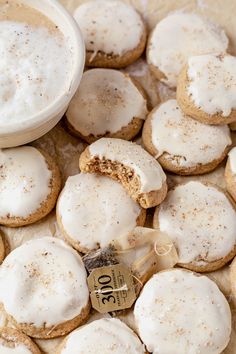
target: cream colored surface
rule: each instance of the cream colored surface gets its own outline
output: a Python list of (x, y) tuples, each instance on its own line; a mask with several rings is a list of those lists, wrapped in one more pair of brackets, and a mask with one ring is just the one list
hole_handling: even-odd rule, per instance
[(144, 29), (143, 23), (139, 15), (132, 7), (128, 6), (121, 1), (113, 0), (114, 1), (106, 0), (93, 1), (93, 0), (77, 8), (74, 12), (74, 16), (80, 27), (85, 40), (86, 50), (93, 51), (95, 56), (100, 51), (106, 54), (110, 54), (112, 53), (120, 56), (128, 51), (135, 49), (138, 45), (141, 39)]
[(184, 114), (179, 107), (176, 100), (172, 99), (167, 101), (158, 107), (159, 108), (152, 113), (152, 119), (151, 123), (152, 129), (152, 142), (158, 152), (156, 157), (160, 157), (163, 153), (167, 152), (173, 156), (179, 156), (177, 163), (183, 166), (190, 167), (199, 164), (206, 164), (222, 156), (226, 147), (231, 145), (231, 140), (228, 126), (212, 126), (203, 124), (185, 115)]
[(178, 11), (168, 16), (159, 23), (157, 24), (150, 37), (147, 49), (147, 57), (148, 63), (153, 65), (162, 72), (166, 76), (161, 80), (172, 87), (176, 87), (179, 73), (189, 57), (195, 55), (210, 53), (226, 52), (228, 45), (228, 39), (223, 29), (200, 16), (190, 13), (183, 13), (183, 11)]
[[(131, 0), (126, 2), (134, 4), (138, 10), (142, 11), (143, 16), (147, 21), (149, 28), (153, 28), (157, 21), (161, 19), (170, 12), (177, 9), (183, 9), (187, 11), (193, 11), (205, 15), (225, 28), (227, 35), (230, 37), (232, 49), (236, 55), (236, 21), (232, 15), (236, 10), (236, 1), (228, 0), (160, 0)], [(64, 182), (69, 175), (73, 175), (79, 173), (78, 164), (79, 156), (86, 144), (66, 133), (61, 124), (59, 124), (50, 132), (43, 137), (37, 140), (33, 145), (46, 149), (55, 159), (60, 166)], [(17, 229), (1, 228), (6, 236), (12, 249), (30, 239), (46, 236), (62, 237), (61, 236), (57, 226), (53, 212), (49, 216), (36, 224)], [(174, 91), (169, 89), (163, 84), (159, 84), (155, 78), (151, 75), (143, 59), (141, 59), (127, 69), (131, 72), (146, 89), (152, 106), (156, 105), (159, 101), (159, 96), (163, 100), (174, 96)], [(229, 267), (227, 266), (222, 269), (209, 274), (209, 277), (215, 281), (226, 296), (230, 304), (233, 316), (232, 324), (233, 328), (230, 343), (223, 353), (226, 354), (235, 354), (236, 346), (236, 300), (231, 294), (229, 278)], [(201, 180), (214, 182), (225, 189), (224, 172), (224, 167), (221, 166), (216, 170), (206, 175), (200, 176)], [(38, 340), (37, 343), (45, 354), (55, 354), (55, 350), (62, 339), (59, 338), (51, 340)], [(86, 2), (82, 0), (59, 0), (72, 12), (81, 3)], [(172, 175), (168, 175), (168, 182), (173, 185), (177, 182), (188, 180), (198, 180), (199, 177), (183, 177)], [(131, 310), (127, 315), (122, 314), (122, 319), (129, 325), (135, 328)], [(0, 311), (0, 324), (7, 324), (6, 318)]]
[(219, 54), (210, 54), (192, 57), (188, 61), (188, 80), (190, 81), (187, 89), (189, 95), (195, 106), (199, 108), (203, 111), (211, 115), (218, 113), (227, 118), (230, 115), (231, 111), (236, 109), (236, 57), (228, 55), (223, 55)]
[(234, 149), (231, 149), (228, 155), (229, 155), (230, 167), (233, 174), (236, 174), (236, 147), (232, 148)]
[(5, 345), (1, 345), (0, 343), (0, 350), (1, 354), (30, 354), (32, 353), (27, 347), (23, 345), (19, 345), (14, 348), (6, 347)]
[(108, 69), (93, 69), (85, 72), (83, 76), (78, 90), (71, 102), (67, 114), (67, 119), (76, 131), (80, 132), (83, 136), (87, 136), (91, 134), (95, 136), (103, 135), (107, 133), (116, 133), (129, 124), (135, 117), (145, 119), (147, 113), (146, 100), (129, 77), (121, 72), (116, 70)]
[(26, 218), (40, 208), (42, 202), (46, 201), (48, 196), (50, 193), (50, 181), (52, 177), (52, 174), (48, 167), (47, 163), (41, 153), (33, 147), (27, 146), (0, 150), (0, 169), (1, 173), (0, 180), (0, 192), (1, 196), (0, 201), (0, 216), (3, 217), (19, 217)]

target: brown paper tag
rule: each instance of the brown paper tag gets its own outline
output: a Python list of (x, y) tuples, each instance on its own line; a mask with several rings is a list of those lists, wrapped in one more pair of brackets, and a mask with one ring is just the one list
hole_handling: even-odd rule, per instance
[(89, 286), (91, 302), (94, 309), (101, 313), (105, 313), (130, 308), (134, 302), (136, 298), (135, 288), (132, 275), (130, 271), (126, 266), (119, 264), (114, 265), (97, 268), (92, 271), (88, 278), (88, 286)]

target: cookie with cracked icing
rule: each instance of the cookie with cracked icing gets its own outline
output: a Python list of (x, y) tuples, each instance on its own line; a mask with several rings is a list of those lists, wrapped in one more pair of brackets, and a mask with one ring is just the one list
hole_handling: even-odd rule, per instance
[(108, 247), (111, 242), (117, 238), (130, 233), (136, 226), (143, 226), (145, 222), (146, 211), (139, 206), (128, 194), (120, 183), (107, 177), (94, 174), (88, 174), (80, 173), (80, 174), (68, 177), (65, 186), (61, 193), (57, 203), (57, 221), (67, 241), (80, 252), (86, 253), (95, 249)]
[(94, 354), (110, 354), (111, 352), (114, 354), (146, 354), (144, 346), (136, 334), (124, 323), (118, 319), (114, 318), (105, 318), (96, 320), (74, 331), (68, 335), (62, 343), (57, 354), (72, 354), (70, 353), (79, 354), (87, 353)]
[(66, 114), (66, 122), (69, 129), (73, 134), (85, 140), (86, 142), (91, 143), (104, 136), (108, 137), (121, 138), (126, 140), (130, 140), (140, 131), (147, 114), (147, 101), (143, 92), (139, 85), (127, 74), (117, 70), (109, 69), (91, 69), (84, 73), (78, 90), (70, 104)]
[(119, 139), (109, 138), (101, 138), (86, 148), (82, 154), (81, 153), (79, 164), (82, 172), (95, 173), (105, 175), (120, 182), (128, 192), (128, 194), (144, 208), (149, 208), (160, 204), (165, 198), (167, 191), (166, 176), (158, 162), (147, 152), (139, 145), (135, 143)]
[(152, 71), (157, 78), (172, 87), (176, 87), (178, 78), (182, 68), (186, 64), (189, 57), (203, 54), (225, 52), (228, 46), (228, 39), (223, 29), (202, 16), (192, 13), (186, 13), (178, 11), (178, 12), (172, 13), (160, 21), (155, 27), (149, 36), (147, 48), (147, 61)]
[(30, 146), (15, 147), (17, 148), (1, 149), (0, 154), (0, 224), (11, 227), (17, 227), (33, 223), (41, 219), (49, 213), (53, 208), (56, 202), (60, 190), (61, 182), (60, 172), (54, 160), (45, 152)]
[(84, 37), (86, 49), (86, 65), (93, 67), (122, 68), (134, 62), (140, 57), (144, 50), (146, 43), (146, 27), (140, 15), (132, 6), (121, 1), (100, 0), (99, 2), (95, 1), (89, 1), (79, 6), (74, 12), (74, 18), (78, 23)]
[(225, 176), (226, 186), (228, 191), (235, 201), (236, 201), (236, 147), (232, 148), (234, 149), (231, 149), (228, 155), (228, 158), (225, 169)]
[(221, 354), (226, 347), (230, 339), (231, 329), (231, 313), (229, 305), (225, 297), (216, 284), (207, 277), (185, 270), (176, 268), (171, 270), (163, 271), (156, 274), (146, 283), (134, 307), (134, 316), (140, 337), (150, 353), (157, 354), (164, 354), (168, 353), (183, 354), (195, 353), (208, 354)]
[(41, 354), (41, 352), (37, 345), (26, 335), (16, 329), (6, 327), (2, 327), (1, 329), (0, 327), (0, 353), (3, 354)]
[(236, 212), (235, 205), (231, 199), (226, 195), (222, 189), (212, 184), (207, 184), (197, 181), (191, 181), (184, 184), (177, 185), (174, 189), (169, 191), (165, 200), (155, 211), (153, 221), (153, 227), (167, 233), (172, 240), (177, 250), (179, 258), (179, 265), (188, 269), (199, 272), (206, 272), (213, 271), (222, 267), (234, 257), (236, 253)]
[(206, 124), (214, 124), (225, 125), (236, 121), (236, 57), (225, 54), (208, 54), (206, 55), (190, 57), (187, 64), (182, 70), (178, 80), (177, 93), (177, 101), (182, 110), (188, 115), (197, 120)]
[(0, 271), (0, 302), (3, 306), (6, 313), (11, 322), (17, 328), (29, 336), (36, 338), (52, 338), (64, 335), (70, 332), (81, 324), (88, 316), (90, 309), (89, 293), (87, 285), (87, 274), (80, 255), (63, 241), (52, 237), (42, 237), (42, 238), (31, 240), (18, 247), (9, 254), (2, 263)]
[(225, 158), (232, 142), (229, 129), (227, 125), (223, 126), (214, 126), (204, 124), (184, 114), (178, 105), (176, 99), (170, 99), (153, 109), (145, 122), (142, 136), (144, 145), (147, 151), (157, 159), (164, 169), (182, 175), (190, 175), (201, 174), (209, 172), (216, 168), (219, 163)]

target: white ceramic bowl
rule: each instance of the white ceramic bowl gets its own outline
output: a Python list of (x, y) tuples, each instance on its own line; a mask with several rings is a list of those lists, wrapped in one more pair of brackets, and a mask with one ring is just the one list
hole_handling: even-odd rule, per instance
[(21, 0), (22, 3), (31, 7), (37, 10), (45, 15), (58, 26), (62, 33), (63, 33), (70, 38), (74, 49), (74, 56), (71, 79), (68, 87), (63, 94), (43, 110), (34, 115), (24, 122), (15, 122), (1, 127), (0, 132), (0, 148), (16, 146), (30, 142), (38, 138), (46, 133), (55, 126), (64, 114), (69, 104), (79, 85), (83, 72), (85, 60), (85, 48), (83, 38), (79, 28), (76, 22), (73, 18), (57, 0)]

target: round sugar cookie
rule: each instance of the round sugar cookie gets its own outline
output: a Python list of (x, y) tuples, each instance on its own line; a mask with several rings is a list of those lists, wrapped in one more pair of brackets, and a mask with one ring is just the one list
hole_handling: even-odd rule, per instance
[(84, 139), (86, 142), (91, 143), (104, 136), (124, 139), (129, 140), (133, 138), (140, 130), (147, 114), (147, 102), (145, 97), (139, 86), (131, 79), (129, 75), (120, 71), (111, 69), (91, 69), (84, 73), (78, 90), (70, 104), (66, 114), (68, 128), (74, 134)]
[(57, 203), (57, 220), (60, 227), (68, 242), (76, 249), (84, 253), (94, 250), (100, 247), (103, 248), (107, 247), (113, 240), (129, 233), (137, 226), (143, 226), (145, 221), (146, 212), (129, 196), (123, 186), (117, 182), (105, 176), (101, 176), (94, 174), (80, 174), (69, 177), (66, 182), (65, 186), (61, 193)]
[(85, 268), (81, 258), (78, 253), (69, 246), (64, 241), (51, 237), (44, 237), (29, 241), (18, 247), (9, 254), (2, 263), (0, 270), (0, 300), (8, 316), (16, 327), (31, 337), (40, 338), (52, 338), (64, 335), (68, 333), (81, 324), (88, 315), (90, 308), (89, 293), (87, 285), (87, 276)]
[(225, 54), (208, 54), (189, 58), (187, 64), (182, 70), (178, 80), (177, 93), (177, 100), (180, 107), (186, 114), (199, 121), (208, 124), (214, 124), (225, 125), (236, 121), (236, 57)]
[(215, 283), (207, 277), (196, 274), (185, 270), (177, 269), (172, 269), (155, 274), (145, 285), (139, 297), (136, 302), (134, 309), (135, 322), (138, 328), (139, 335), (150, 353), (157, 354), (165, 354), (169, 353), (182, 354), (221, 354), (229, 342), (231, 330), (231, 314), (228, 302)]
[(3, 149), (0, 152), (0, 224), (12, 227), (17, 227), (33, 223), (41, 219), (49, 213), (53, 208), (56, 202), (60, 190), (61, 182), (60, 172), (54, 160), (48, 154), (43, 151), (30, 146), (24, 146), (20, 147)]
[(142, 137), (144, 145), (148, 152), (158, 159), (163, 168), (177, 174), (188, 175), (202, 174), (210, 171), (216, 168), (219, 163), (226, 157), (229, 147), (232, 143), (228, 126), (212, 126), (204, 124), (195, 120), (190, 117), (185, 115), (179, 107), (175, 99), (170, 99), (156, 107), (149, 115), (144, 125)]
[(132, 198), (140, 204), (142, 208), (147, 208), (155, 206), (161, 203), (165, 198), (167, 191), (166, 176), (158, 162), (138, 144), (119, 139), (111, 138), (101, 138), (87, 147), (81, 155), (79, 163), (82, 172), (97, 173), (105, 175), (120, 182), (124, 187)]
[(156, 208), (153, 221), (153, 226), (168, 234), (176, 247), (178, 253), (180, 265), (189, 269), (200, 272), (209, 272), (220, 268), (235, 256), (236, 252), (236, 213), (235, 206), (225, 193), (217, 186), (196, 181), (191, 181), (184, 184), (177, 185), (174, 189), (169, 191), (165, 200), (158, 209)]
[(114, 0), (102, 0), (98, 1), (89, 1), (79, 6), (74, 12), (75, 19), (78, 23), (84, 37), (86, 49), (86, 66), (98, 67), (119, 68), (124, 67), (132, 63), (139, 58), (144, 50), (146, 43), (146, 29), (143, 20), (136, 10), (131, 6), (122, 1)]
[(234, 148), (230, 150), (225, 170), (225, 176), (226, 186), (228, 191), (235, 201), (236, 201), (236, 147), (234, 147)]
[(151, 33), (148, 40), (147, 51), (147, 60), (150, 68), (156, 77), (171, 87), (177, 87), (177, 80), (181, 70), (186, 63), (189, 57), (213, 52), (226, 52), (228, 45), (228, 39), (223, 29), (206, 18), (193, 13), (186, 13), (178, 11), (170, 14), (160, 21), (157, 24)]
[(1, 329), (0, 327), (0, 353), (3, 354), (41, 354), (41, 352), (38, 347), (28, 336), (21, 332), (15, 329), (6, 327), (2, 327)]
[(82, 354), (86, 353), (95, 354), (145, 354), (144, 346), (136, 334), (124, 323), (118, 319), (114, 318), (105, 318), (96, 320), (74, 331), (67, 336), (63, 342), (57, 354), (78, 354)]

